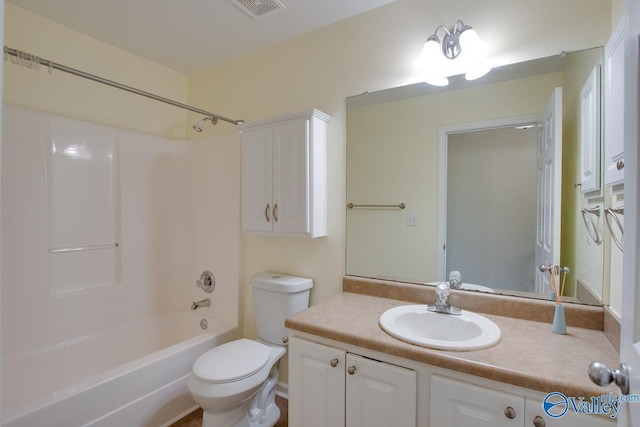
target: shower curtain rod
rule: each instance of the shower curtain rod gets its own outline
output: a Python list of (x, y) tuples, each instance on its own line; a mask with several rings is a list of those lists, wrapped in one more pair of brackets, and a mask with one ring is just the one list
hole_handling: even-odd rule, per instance
[(244, 120), (234, 120), (194, 107), (144, 91), (113, 81), (91, 74), (79, 70), (21, 51), (9, 47), (4, 45), (4, 53), (29, 62), (45, 66), (94, 81), (142, 96), (161, 102), (194, 112), (210, 117), (225, 121), (236, 125), (243, 124)]

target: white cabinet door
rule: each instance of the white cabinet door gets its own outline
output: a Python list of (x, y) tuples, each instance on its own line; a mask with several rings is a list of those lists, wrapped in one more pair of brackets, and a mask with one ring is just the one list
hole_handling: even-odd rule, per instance
[(624, 78), (624, 50), (624, 22), (621, 22), (614, 31), (611, 38), (605, 47), (605, 75), (604, 100), (605, 112), (604, 116), (605, 124), (605, 163), (604, 167), (605, 185), (610, 186), (624, 183), (624, 95), (625, 91)]
[(501, 427), (514, 426), (523, 427), (525, 411), (524, 412), (525, 400), (523, 396), (517, 396), (434, 375), (431, 380), (431, 396), (430, 425), (434, 427)]
[(289, 343), (289, 427), (339, 427), (345, 425), (345, 351), (292, 337)]
[(598, 63), (594, 68), (582, 88), (580, 96), (580, 182), (581, 186), (580, 189), (582, 193), (589, 193), (600, 192), (601, 144), (601, 77), (600, 66)]
[(347, 354), (346, 407), (346, 425), (350, 427), (416, 427), (417, 376), (415, 371), (351, 354)]
[(249, 232), (272, 232), (272, 214), (273, 210), (272, 197), (272, 128), (260, 128), (243, 131), (242, 140), (243, 175), (242, 186), (242, 215), (243, 230)]
[(596, 415), (592, 415), (576, 414), (571, 407), (567, 408), (567, 412), (562, 416), (555, 418), (548, 416), (543, 409), (542, 402), (534, 399), (526, 398), (525, 419), (525, 426), (554, 427), (614, 427), (616, 421)]
[(309, 173), (309, 135), (309, 119), (296, 119), (273, 126), (273, 228), (275, 232), (284, 233), (309, 233), (309, 193), (308, 189), (310, 184)]

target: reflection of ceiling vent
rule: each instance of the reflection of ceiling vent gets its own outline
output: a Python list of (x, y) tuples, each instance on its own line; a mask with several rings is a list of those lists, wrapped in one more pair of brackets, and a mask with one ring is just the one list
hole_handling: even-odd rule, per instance
[(282, 10), (286, 9), (286, 6), (278, 0), (229, 0), (235, 5), (254, 19), (259, 20), (272, 15)]

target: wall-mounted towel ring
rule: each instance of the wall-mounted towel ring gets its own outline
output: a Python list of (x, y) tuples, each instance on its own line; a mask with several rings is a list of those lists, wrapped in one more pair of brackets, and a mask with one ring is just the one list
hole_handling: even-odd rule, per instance
[[(591, 238), (596, 244), (600, 244), (602, 241), (600, 234), (597, 227), (597, 222), (600, 216), (600, 208), (601, 207), (597, 206), (589, 209), (583, 208), (581, 211), (584, 223), (588, 233)], [(594, 220), (594, 216), (598, 218)]]
[[(624, 228), (618, 216), (619, 215), (624, 215), (624, 207), (617, 208), (609, 208), (605, 209), (605, 215), (607, 227), (608, 227), (611, 234), (612, 239), (618, 248), (623, 252), (623, 240)], [(620, 231), (620, 236), (619, 240), (614, 232), (613, 228), (611, 224), (610, 218), (613, 218), (617, 226)]]

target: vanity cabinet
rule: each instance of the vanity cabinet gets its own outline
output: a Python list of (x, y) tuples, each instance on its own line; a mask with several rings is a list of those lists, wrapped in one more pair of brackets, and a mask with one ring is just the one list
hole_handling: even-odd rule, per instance
[(543, 410), (542, 401), (524, 395), (499, 391), (444, 377), (433, 375), (431, 379), (431, 404), (430, 425), (441, 427), (505, 427), (509, 426), (530, 427), (614, 427), (615, 423), (603, 417), (592, 415), (576, 414), (571, 408), (562, 417), (556, 418), (549, 417)]
[(305, 112), (241, 125), (242, 137), (242, 232), (255, 234), (315, 237), (327, 236), (327, 123), (330, 117), (316, 109)]
[(289, 367), (290, 371), (289, 392), (289, 425), (293, 427), (299, 426), (310, 427), (336, 427), (340, 426), (361, 427), (412, 427), (416, 426), (417, 386), (417, 373), (413, 370), (365, 357), (342, 350), (295, 337), (291, 337), (289, 344)]
[(621, 22), (614, 31), (604, 50), (605, 67), (604, 72), (604, 124), (605, 128), (604, 161), (604, 181), (607, 186), (616, 186), (624, 183), (624, 162), (625, 158), (624, 147), (624, 29), (624, 22)]

